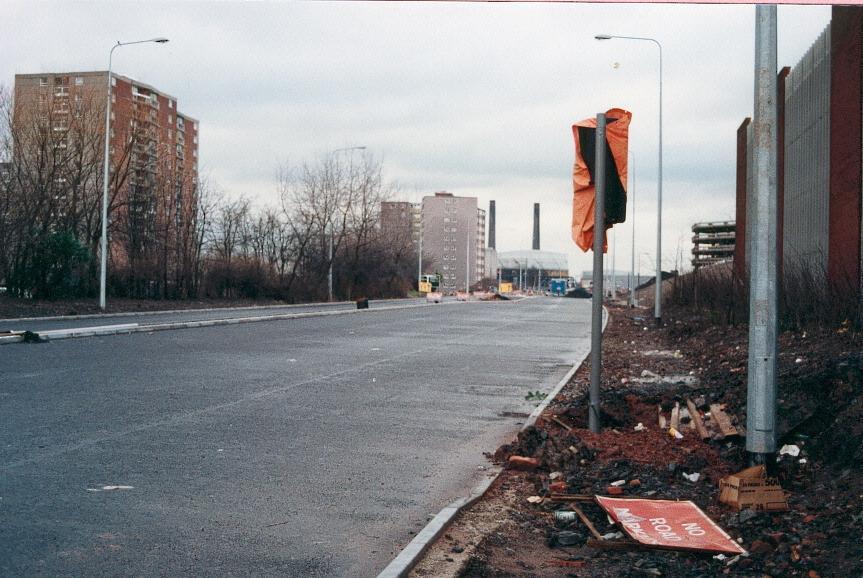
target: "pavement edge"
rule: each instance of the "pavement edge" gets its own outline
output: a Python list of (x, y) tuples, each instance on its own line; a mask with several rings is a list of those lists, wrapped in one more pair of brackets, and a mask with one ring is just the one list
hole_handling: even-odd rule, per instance
[[(406, 577), (427, 550), (438, 538), (461, 511), (483, 497), (492, 484), (498, 479), (504, 468), (494, 467), (492, 475), (487, 478), (473, 488), (468, 496), (457, 499), (441, 510), (402, 550), (382, 571), (376, 578), (401, 578)], [(581, 359), (574, 362), (572, 367), (545, 398), (529, 416), (519, 431), (523, 431), (534, 424), (539, 417), (567, 384), (589, 355), (589, 351)], [(603, 306), (603, 320), (602, 329), (604, 334), (610, 315), (607, 309)]]

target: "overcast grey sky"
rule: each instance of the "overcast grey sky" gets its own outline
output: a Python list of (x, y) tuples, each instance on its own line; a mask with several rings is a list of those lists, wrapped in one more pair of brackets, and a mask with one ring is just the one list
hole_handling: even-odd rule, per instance
[[(672, 269), (679, 249), (687, 262), (693, 221), (734, 219), (736, 129), (753, 108), (754, 6), (348, 2), (40, 2), (4, 1), (0, 30), (0, 83), (11, 87), (15, 73), (106, 69), (109, 49), (116, 42), (167, 35), (170, 44), (133, 46), (115, 50), (114, 70), (177, 96), (181, 111), (200, 120), (200, 171), (230, 194), (245, 194), (263, 204), (275, 202), (276, 171), (280, 163), (312, 160), (334, 148), (362, 145), (383, 162), (387, 179), (397, 182), (406, 201), (440, 190), (478, 197), (481, 208), (498, 201), (498, 250), (530, 248), (532, 202), (542, 203), (542, 249), (569, 253), (572, 273), (591, 268), (591, 257), (576, 248), (569, 233), (571, 211), (572, 123), (615, 106), (633, 111), (630, 142), (635, 158), (636, 252), (647, 271), (655, 250), (658, 102), (658, 54), (651, 43), (617, 40), (598, 42), (593, 36), (600, 33), (654, 37), (662, 43), (664, 62), (664, 164), (663, 267)], [(830, 20), (829, 6), (779, 7), (779, 65), (794, 65)], [(631, 231), (629, 223), (617, 227), (617, 269), (628, 269)]]

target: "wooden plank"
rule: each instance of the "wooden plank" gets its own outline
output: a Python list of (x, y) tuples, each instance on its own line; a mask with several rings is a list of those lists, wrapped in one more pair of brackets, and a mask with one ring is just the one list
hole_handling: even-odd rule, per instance
[(687, 398), (686, 403), (692, 421), (699, 436), (703, 440), (707, 440), (711, 438), (704, 424), (697, 407), (691, 399)]
[(680, 406), (679, 402), (675, 402), (674, 408), (672, 409), (671, 416), (670, 427), (676, 429), (674, 430), (680, 431)]
[(595, 497), (590, 495), (570, 494), (564, 494), (552, 493), (549, 497), (550, 501), (567, 502), (595, 502)]
[(721, 409), (720, 404), (711, 404), (710, 409), (711, 417), (715, 422), (719, 428), (721, 433), (724, 437), (738, 436), (739, 434), (738, 430), (733, 425), (729, 416)]
[(565, 423), (557, 417), (555, 416), (551, 416), (551, 421), (552, 421), (559, 425), (568, 431), (572, 431), (573, 428)]
[(597, 530), (591, 521), (577, 505), (571, 503), (570, 507), (577, 515), (597, 540), (601, 540), (602, 536)]
[(590, 547), (607, 550), (645, 550), (649, 548), (636, 542), (629, 542), (618, 540), (599, 540), (589, 539), (586, 544)]

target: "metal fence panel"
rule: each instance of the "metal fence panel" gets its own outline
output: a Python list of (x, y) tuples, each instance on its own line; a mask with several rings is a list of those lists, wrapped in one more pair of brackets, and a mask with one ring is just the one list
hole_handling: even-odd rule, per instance
[(829, 24), (799, 63), (793, 68), (786, 80), (785, 115), (785, 155), (783, 259), (783, 270), (788, 274), (805, 267), (811, 274), (824, 275), (827, 269), (829, 230), (830, 96), (830, 28)]

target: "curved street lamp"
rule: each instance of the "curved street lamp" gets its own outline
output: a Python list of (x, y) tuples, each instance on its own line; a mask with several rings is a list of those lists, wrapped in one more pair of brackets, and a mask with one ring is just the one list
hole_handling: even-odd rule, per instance
[(109, 184), (110, 124), (112, 98), (112, 59), (114, 50), (119, 47), (136, 44), (151, 43), (163, 44), (169, 42), (167, 38), (159, 37), (150, 39), (128, 42), (117, 42), (111, 49), (109, 53), (109, 64), (107, 76), (107, 99), (105, 129), (103, 182), (102, 209), (101, 244), (100, 288), (100, 300), (99, 305), (101, 310), (105, 310), (106, 306), (107, 250), (108, 189)]
[(657, 326), (661, 325), (662, 274), (661, 267), (661, 233), (662, 211), (662, 187), (663, 183), (662, 146), (662, 75), (662, 47), (659, 41), (653, 38), (645, 37), (626, 36), (599, 34), (594, 38), (601, 41), (605, 40), (618, 39), (653, 42), (659, 50), (659, 141), (658, 164), (658, 202), (657, 225), (656, 274), (655, 305), (655, 319)]

